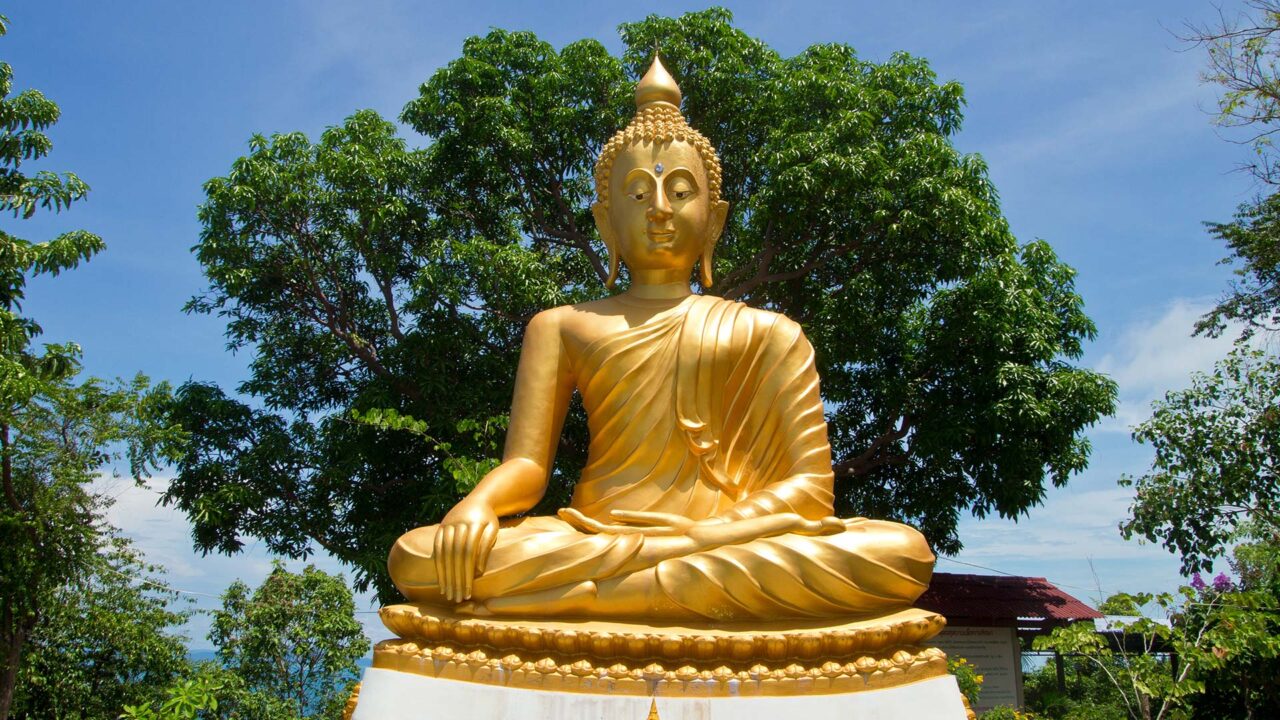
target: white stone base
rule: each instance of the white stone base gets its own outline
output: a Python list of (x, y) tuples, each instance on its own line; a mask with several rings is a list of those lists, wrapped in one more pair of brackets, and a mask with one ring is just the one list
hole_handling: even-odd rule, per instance
[(503, 686), (441, 679), (371, 667), (365, 671), (353, 720), (436, 720), (443, 718), (486, 720), (645, 720), (655, 699), (660, 720), (965, 720), (966, 714), (959, 689), (952, 675), (937, 677), (898, 687), (841, 694), (817, 694), (781, 697), (770, 696), (677, 698), (613, 695), (510, 688)]

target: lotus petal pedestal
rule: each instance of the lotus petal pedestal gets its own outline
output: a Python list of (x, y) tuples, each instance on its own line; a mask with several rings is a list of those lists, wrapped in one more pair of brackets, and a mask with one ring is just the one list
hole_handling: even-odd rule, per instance
[(888, 616), (839, 623), (828, 620), (755, 623), (750, 626), (662, 626), (627, 623), (516, 620), (459, 616), (437, 606), (404, 604), (382, 609), (383, 623), (400, 637), (378, 643), (356, 699), (348, 706), (355, 720), (417, 720), (451, 715), (518, 720), (550, 718), (664, 718), (767, 718), (912, 720), (961, 720), (971, 717), (940, 650), (922, 644), (942, 629), (946, 621), (937, 614), (911, 608)]

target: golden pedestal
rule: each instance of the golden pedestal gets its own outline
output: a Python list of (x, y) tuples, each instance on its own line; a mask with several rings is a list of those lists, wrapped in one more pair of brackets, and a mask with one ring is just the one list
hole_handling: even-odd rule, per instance
[(945, 653), (921, 644), (944, 628), (945, 620), (938, 614), (912, 608), (878, 618), (833, 623), (829, 620), (758, 623), (739, 629), (725, 625), (657, 626), (620, 622), (528, 621), (458, 616), (442, 608), (419, 603), (388, 606), (380, 612), (385, 625), (400, 637), (376, 645), (373, 667), (439, 678), (547, 690), (653, 696), (766, 696), (836, 693), (888, 688), (947, 674)]

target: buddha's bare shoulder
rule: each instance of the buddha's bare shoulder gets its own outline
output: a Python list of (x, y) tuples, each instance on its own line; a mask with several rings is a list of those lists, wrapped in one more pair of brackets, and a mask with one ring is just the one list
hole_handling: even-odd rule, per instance
[(540, 328), (561, 328), (570, 327), (584, 321), (589, 322), (596, 318), (621, 314), (622, 308), (619, 302), (613, 297), (607, 297), (602, 299), (580, 303), (558, 306), (544, 310), (536, 314), (530, 321), (528, 326), (531, 330), (536, 326)]
[[(591, 342), (599, 337), (645, 322), (648, 316), (664, 313), (672, 308), (657, 305), (641, 309), (619, 300), (616, 295), (583, 303), (559, 306), (538, 312), (529, 323), (527, 333), (554, 333), (571, 342)], [(696, 297), (698, 301), (729, 304), (735, 311), (736, 323), (750, 324), (757, 332), (770, 331), (771, 335), (782, 337), (803, 336), (803, 331), (800, 325), (783, 314), (710, 295)]]
[(530, 321), (526, 329), (526, 339), (531, 335), (557, 336), (574, 355), (583, 348), (601, 337), (626, 328), (627, 324), (622, 307), (611, 297), (595, 301), (554, 307), (537, 313)]

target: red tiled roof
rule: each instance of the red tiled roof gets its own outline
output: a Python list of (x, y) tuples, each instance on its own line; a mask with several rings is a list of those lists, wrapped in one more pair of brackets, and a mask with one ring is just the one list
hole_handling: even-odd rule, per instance
[(1055, 621), (1070, 621), (1101, 618), (1102, 614), (1050, 583), (1045, 578), (965, 574), (935, 573), (929, 588), (916, 603), (918, 607), (940, 613), (949, 619), (953, 625), (962, 619), (991, 621), (998, 620), (1035, 619)]

